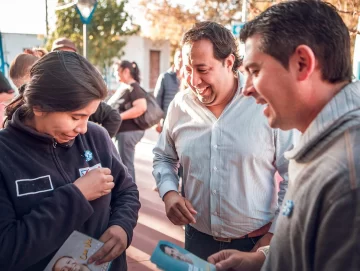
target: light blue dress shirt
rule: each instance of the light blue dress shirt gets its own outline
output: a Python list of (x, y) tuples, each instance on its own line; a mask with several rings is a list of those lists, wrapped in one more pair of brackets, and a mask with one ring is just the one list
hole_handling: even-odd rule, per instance
[[(161, 198), (171, 190), (178, 191), (178, 181), (177, 170), (180, 162), (184, 169), (183, 183), (186, 197), (192, 204), (197, 212), (196, 221), (192, 226), (201, 232), (214, 236), (228, 238), (239, 238), (273, 221), (270, 232), (273, 232), (278, 213), (287, 188), (288, 180), (288, 161), (284, 157), (284, 152), (293, 148), (294, 131), (282, 131), (270, 128), (266, 118), (263, 114), (263, 106), (257, 104), (253, 98), (245, 97), (242, 93), (243, 77), (239, 72), (238, 77), (239, 82), (237, 91), (233, 98), (223, 111), (219, 118), (215, 117), (209, 109), (199, 102), (190, 89), (178, 93), (170, 105), (161, 135), (153, 151), (154, 155), (153, 174), (156, 180)], [(284, 180), (278, 186), (274, 176), (277, 170)]]

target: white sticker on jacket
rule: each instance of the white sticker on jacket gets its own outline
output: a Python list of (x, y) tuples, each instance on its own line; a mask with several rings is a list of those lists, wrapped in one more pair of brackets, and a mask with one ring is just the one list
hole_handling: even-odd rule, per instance
[(101, 163), (99, 163), (91, 167), (88, 167), (79, 169), (80, 177), (81, 177), (85, 175), (90, 171), (97, 168), (102, 168)]
[(41, 193), (50, 191), (54, 190), (50, 175), (45, 175), (47, 176), (43, 176), (32, 179), (25, 179), (17, 180), (15, 181), (16, 185), (16, 190), (18, 198), (19, 197), (28, 195)]

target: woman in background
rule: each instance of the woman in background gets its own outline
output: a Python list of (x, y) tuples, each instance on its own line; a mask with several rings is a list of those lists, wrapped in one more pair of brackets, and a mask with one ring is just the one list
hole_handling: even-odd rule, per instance
[[(120, 82), (129, 85), (129, 87), (124, 89), (116, 103), (121, 117), (123, 121), (116, 138), (118, 143), (118, 149), (123, 162), (128, 169), (135, 183), (134, 155), (135, 153), (135, 147), (144, 135), (145, 131), (140, 129), (134, 121), (134, 119), (145, 113), (147, 109), (146, 94), (140, 87), (140, 74), (139, 69), (136, 63), (123, 60), (117, 66), (118, 77)], [(109, 100), (109, 104), (113, 102)]]

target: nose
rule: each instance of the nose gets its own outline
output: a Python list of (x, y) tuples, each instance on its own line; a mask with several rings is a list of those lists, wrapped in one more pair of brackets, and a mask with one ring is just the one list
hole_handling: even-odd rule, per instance
[(196, 71), (192, 71), (191, 75), (190, 76), (190, 81), (191, 85), (195, 87), (201, 84), (202, 82), (201, 78), (197, 72)]
[(87, 131), (87, 126), (88, 120), (86, 119), (75, 128), (75, 132), (81, 134), (85, 134)]
[(245, 84), (243, 90), (243, 94), (246, 96), (253, 96), (255, 93), (256, 92), (254, 87), (253, 84), (251, 76), (246, 76)]

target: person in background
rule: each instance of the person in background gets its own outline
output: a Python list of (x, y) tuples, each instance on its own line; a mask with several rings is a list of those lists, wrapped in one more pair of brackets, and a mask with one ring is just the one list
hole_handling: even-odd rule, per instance
[(32, 49), (26, 49), (25, 48), (24, 53), (33, 55), (39, 58), (40, 58), (46, 55), (47, 53), (48, 55), (48, 51), (44, 48), (38, 47), (36, 47)]
[[(283, 153), (293, 147), (293, 131), (285, 132), (269, 128), (262, 113), (264, 107), (243, 96), (244, 77), (238, 70), (240, 59), (236, 40), (228, 29), (218, 23), (206, 21), (197, 24), (184, 34), (182, 54), (186, 80), (190, 87), (186, 90), (178, 93), (170, 104), (161, 135), (154, 150), (153, 176), (155, 177), (160, 196), (164, 200), (167, 216), (174, 225), (186, 225), (185, 234), (185, 248), (205, 260), (214, 253), (226, 248), (231, 248), (244, 251), (250, 251), (269, 244), (273, 234), (282, 201), (287, 188), (287, 179), (288, 163)], [(183, 178), (184, 196), (179, 196), (177, 171), (179, 163), (183, 166)], [(278, 186), (273, 177), (277, 170), (284, 179)]]
[(284, 2), (273, 6), (245, 25), (241, 31), (240, 38), (245, 44), (246, 48), (244, 67), (248, 76), (244, 90), (245, 96), (252, 96), (258, 103), (266, 105), (263, 112), (272, 128), (279, 128), (283, 130), (298, 129), (302, 134), (295, 148), (285, 155), (289, 160), (289, 186), (270, 247), (264, 247), (253, 253), (225, 250), (210, 257), (209, 261), (217, 266), (217, 270), (251, 271), (260, 270), (267, 271), (282, 270), (301, 271), (305, 270), (324, 271), (360, 270), (359, 244), (360, 234), (360, 82), (352, 82), (352, 69), (349, 30), (334, 6), (321, 1), (306, 0)]
[(15, 58), (10, 65), (9, 74), (10, 78), (14, 84), (19, 90), (22, 85), (23, 85), (30, 81), (30, 70), (34, 63), (39, 60), (40, 57), (34, 55), (34, 54), (28, 52), (30, 52), (28, 49), (27, 53), (22, 53), (16, 56)]
[[(173, 99), (180, 89), (181, 82), (183, 77), (182, 70), (182, 58), (181, 49), (176, 49), (174, 56), (174, 65), (166, 72), (160, 75), (157, 81), (154, 91), (154, 95), (159, 105), (164, 112), (165, 116), (166, 116), (168, 108), (170, 103)], [(163, 120), (158, 124), (156, 128), (157, 132), (161, 133), (162, 130)]]
[[(179, 92), (181, 87), (185, 87), (184, 86), (182, 63), (182, 53), (180, 48), (175, 51), (174, 58), (174, 62), (173, 66), (166, 72), (160, 75), (157, 82), (156, 87), (155, 85), (154, 95), (159, 105), (164, 112), (165, 116), (166, 116), (168, 108), (170, 103), (178, 92)], [(161, 134), (162, 131), (163, 123), (164, 119), (163, 119), (156, 125), (156, 131)], [(183, 170), (181, 164), (178, 170), (178, 175), (182, 180), (182, 174)], [(156, 184), (153, 188), (154, 191), (159, 192)], [(179, 184), (179, 191), (181, 191), (181, 184)]]
[(119, 152), (123, 162), (128, 168), (129, 172), (135, 182), (135, 172), (134, 163), (135, 147), (144, 135), (145, 131), (140, 129), (134, 121), (134, 119), (145, 113), (147, 109), (146, 94), (140, 87), (140, 72), (136, 62), (130, 62), (126, 60), (123, 60), (116, 65), (117, 74), (119, 82), (122, 84), (118, 90), (108, 102), (112, 107), (117, 109), (123, 121), (123, 122), (116, 136)]
[(134, 229), (137, 221), (140, 206), (138, 189), (122, 162), (116, 149), (105, 129), (87, 120), (95, 112), (99, 104), (107, 95), (107, 89), (101, 74), (84, 58), (77, 53), (57, 51), (49, 53), (37, 61), (30, 70), (30, 80), (26, 85), (25, 90), (6, 107), (6, 126), (0, 133), (0, 154), (7, 159), (0, 159), (0, 244), (0, 271), (26, 270), (43, 270), (72, 232), (76, 230), (104, 242), (104, 246), (91, 256), (87, 263), (102, 263), (112, 261), (111, 270), (127, 270), (125, 250), (131, 243)]
[(3, 127), (4, 115), (5, 108), (7, 104), (14, 96), (15, 91), (12, 88), (5, 76), (0, 72), (0, 129)]
[(73, 52), (77, 52), (77, 49), (75, 44), (70, 40), (64, 37), (62, 37), (55, 40), (54, 41), (52, 45), (51, 51), (57, 51), (57, 50)]

